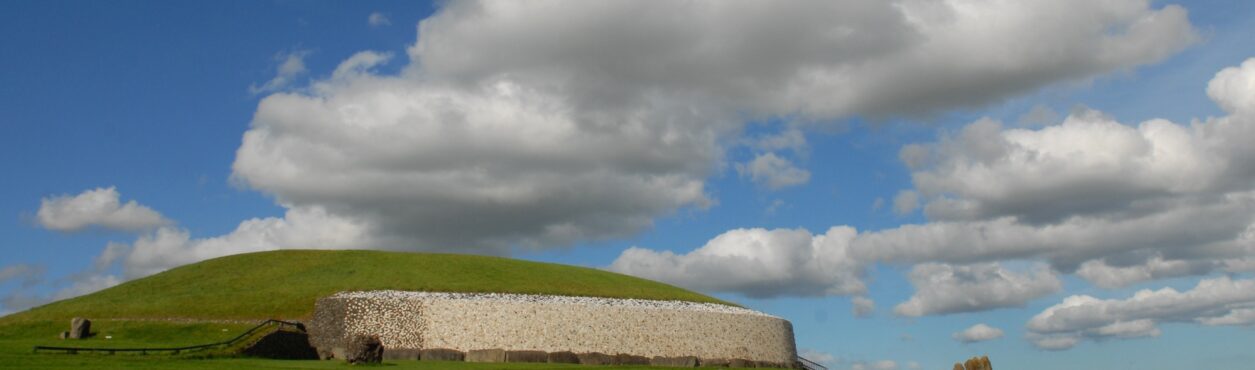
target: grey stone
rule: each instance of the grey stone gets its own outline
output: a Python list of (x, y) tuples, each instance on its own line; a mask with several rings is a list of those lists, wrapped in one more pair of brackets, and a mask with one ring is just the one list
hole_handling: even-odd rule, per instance
[(548, 354), (547, 358), (547, 362), (552, 363), (579, 364), (581, 359), (575, 353), (568, 351), (561, 351), (559, 352), (552, 352)]
[(702, 359), (698, 362), (700, 367), (729, 367), (730, 365), (729, 360), (723, 359)]
[(368, 335), (360, 334), (355, 336), (349, 341), (345, 360), (351, 364), (378, 364), (382, 362), (382, 357), (384, 352), (384, 348), (378, 336), (376, 335)]
[(729, 362), (729, 367), (736, 368), (756, 368), (757, 364), (753, 361), (742, 359), (730, 359)]
[(69, 332), (69, 339), (85, 339), (90, 336), (91, 320), (76, 317), (71, 320), (71, 328)]
[(59, 334), (59, 339), (61, 339), (63, 340), (68, 338), (69, 337), (69, 333), (68, 331), (64, 331)]
[(466, 357), (466, 353), (454, 349), (438, 348), (434, 348), (421, 350), (419, 358), (424, 361), (464, 361)]
[(388, 360), (420, 360), (420, 351), (416, 349), (401, 349), (391, 348), (393, 349), (388, 349), (383, 352), (383, 359)]
[(633, 355), (627, 354), (618, 354), (614, 356), (613, 363), (615, 365), (650, 365), (650, 359), (646, 357), (642, 356)]
[(495, 362), (493, 363), (505, 362), (505, 351), (502, 349), (483, 349), (479, 350), (474, 350), (468, 351), (465, 357), (465, 362)]
[(614, 361), (614, 357), (600, 352), (590, 352), (588, 353), (581, 353), (577, 355), (580, 364), (585, 365), (611, 365)]
[(548, 353), (544, 351), (519, 350), (517, 351), (506, 351), (505, 358), (505, 362), (517, 362), (540, 363), (544, 363), (548, 362)]
[(650, 360), (650, 366), (671, 367), (679, 367), (688, 368), (697, 367), (699, 361), (695, 356), (667, 357), (657, 356)]

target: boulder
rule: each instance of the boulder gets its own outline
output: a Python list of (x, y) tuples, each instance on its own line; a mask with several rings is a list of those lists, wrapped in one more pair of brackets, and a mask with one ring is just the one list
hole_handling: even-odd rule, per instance
[(391, 348), (384, 351), (383, 355), (383, 359), (388, 360), (420, 360), (420, 351), (416, 349), (403, 349)]
[(618, 354), (613, 357), (612, 365), (650, 365), (650, 359), (643, 356), (639, 356), (627, 354)]
[(353, 337), (349, 340), (345, 360), (350, 364), (378, 364), (382, 363), (382, 357), (384, 352), (384, 348), (378, 336), (360, 334)]
[(64, 331), (59, 334), (59, 339), (61, 339), (63, 340), (68, 338), (69, 337), (69, 333), (68, 331)]
[(496, 363), (505, 362), (505, 351), (502, 349), (483, 349), (479, 350), (472, 350), (467, 352), (465, 358), (465, 362), (491, 362)]
[(562, 351), (558, 352), (552, 352), (547, 355), (547, 362), (550, 363), (579, 364), (581, 359), (575, 353), (568, 351)]
[(656, 356), (649, 361), (651, 366), (688, 368), (697, 367), (698, 363), (698, 359), (692, 356), (668, 357)]
[(756, 368), (757, 364), (753, 361), (742, 359), (730, 359), (729, 362), (729, 367), (736, 368)]
[(71, 320), (71, 328), (69, 332), (69, 339), (85, 339), (90, 336), (91, 320), (76, 317)]
[(585, 365), (609, 365), (613, 364), (614, 360), (613, 356), (598, 352), (592, 352), (588, 353), (581, 353), (577, 355), (580, 364)]
[(464, 361), (466, 356), (464, 352), (452, 349), (438, 348), (434, 348), (430, 349), (424, 349), (420, 351), (419, 358), (424, 361)]
[(698, 362), (700, 367), (730, 367), (730, 361), (726, 359), (702, 359)]
[(509, 362), (545, 363), (548, 362), (548, 353), (544, 351), (520, 350), (515, 350), (511, 351), (506, 351), (505, 356), (505, 361)]

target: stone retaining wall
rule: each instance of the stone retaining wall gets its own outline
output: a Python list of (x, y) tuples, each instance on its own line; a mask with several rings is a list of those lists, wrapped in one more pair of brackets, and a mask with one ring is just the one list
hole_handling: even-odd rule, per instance
[(342, 347), (348, 337), (359, 334), (378, 334), (386, 349), (416, 350), (440, 348), (462, 351), (497, 349), (508, 351), (530, 351), (621, 354), (647, 357), (696, 357), (702, 359), (740, 359), (788, 366), (795, 360), (796, 352), (791, 324), (785, 320), (755, 311), (717, 304), (618, 299), (502, 294), (475, 294), (375, 291), (371, 292), (344, 292), (318, 300), (310, 328), (310, 343), (325, 353)]

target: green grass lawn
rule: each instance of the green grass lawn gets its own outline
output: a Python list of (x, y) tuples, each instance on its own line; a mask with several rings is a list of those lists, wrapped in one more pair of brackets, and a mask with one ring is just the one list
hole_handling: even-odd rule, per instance
[[(490, 292), (674, 300), (731, 304), (714, 298), (657, 282), (595, 269), (484, 256), (367, 251), (321, 251), (290, 250), (235, 255), (184, 266), (84, 296), (56, 302), (0, 318), (0, 368), (45, 369), (318, 369), (350, 367), (340, 361), (299, 361), (234, 358), (203, 359), (205, 353), (185, 355), (84, 354), (31, 353), (34, 345), (90, 347), (173, 347), (211, 343), (231, 339), (254, 325), (245, 323), (179, 322), (160, 321), (167, 319), (218, 320), (254, 320), (275, 319), (308, 320), (318, 298), (345, 290), (393, 290), (450, 292)], [(443, 362), (393, 361), (379, 368), (394, 369), (630, 369), (639, 367), (583, 367), (576, 365), (447, 363)], [(95, 337), (84, 340), (57, 340), (73, 317), (92, 318)]]
[(68, 321), (71, 317), (117, 318), (265, 319), (269, 318), (302, 319), (309, 317), (318, 298), (346, 290), (392, 290), (454, 292), (490, 292), (584, 296), (727, 303), (711, 297), (661, 283), (596, 269), (485, 256), (367, 251), (339, 251), (287, 250), (229, 256), (180, 267), (92, 294), (57, 302), (1, 318), (0, 324), (28, 321)]

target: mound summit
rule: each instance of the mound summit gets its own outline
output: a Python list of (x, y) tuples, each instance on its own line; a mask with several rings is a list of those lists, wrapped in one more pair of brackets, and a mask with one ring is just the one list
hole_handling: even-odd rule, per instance
[(343, 291), (390, 290), (465, 293), (509, 293), (700, 302), (732, 305), (718, 299), (662, 283), (596, 269), (487, 256), (354, 250), (283, 250), (227, 256), (183, 266), (87, 295), (55, 302), (1, 318), (0, 323), (49, 320), (62, 321), (74, 317), (109, 318), (212, 320), (307, 319), (312, 315), (317, 299)]

